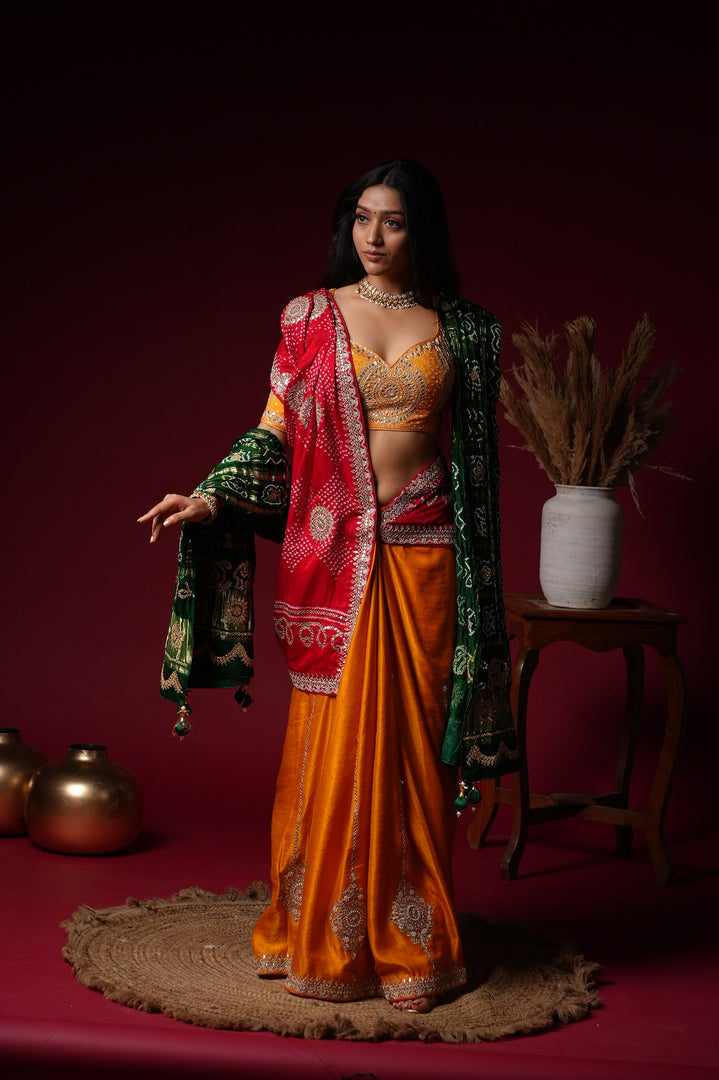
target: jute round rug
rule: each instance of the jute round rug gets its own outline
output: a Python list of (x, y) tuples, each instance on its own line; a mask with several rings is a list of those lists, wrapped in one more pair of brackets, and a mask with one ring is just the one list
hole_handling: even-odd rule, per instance
[(110, 1000), (145, 1011), (161, 1012), (173, 1018), (205, 1027), (240, 1030), (265, 1030), (286, 1036), (374, 1041), (389, 1039), (439, 1040), (451, 1043), (476, 1042), (539, 1032), (559, 1023), (580, 1020), (601, 1003), (594, 986), (600, 966), (587, 961), (566, 943), (546, 940), (517, 925), (489, 924), (473, 914), (459, 916), (469, 983), (461, 992), (446, 998), (429, 1014), (400, 1013), (382, 998), (343, 1003), (301, 998), (284, 991), (282, 979), (260, 979), (255, 973), (250, 943), (253, 925), (270, 898), (267, 886), (258, 882), (243, 892), (233, 889), (220, 896), (191, 887), (167, 899), (127, 900), (125, 905), (98, 910), (83, 905), (64, 925), (69, 941), (62, 951), (81, 983), (102, 993)]

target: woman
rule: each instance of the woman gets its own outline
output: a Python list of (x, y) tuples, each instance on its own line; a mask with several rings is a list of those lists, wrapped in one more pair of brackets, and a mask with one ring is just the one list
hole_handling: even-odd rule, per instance
[[(322, 288), (291, 301), (282, 314), (282, 338), (272, 369), (270, 397), (259, 425), (190, 497), (169, 495), (138, 520), (152, 522), (152, 541), (168, 526), (226, 515), (263, 527), (272, 505), (281, 508), (281, 447), (292, 464), (291, 494), (278, 577), (275, 624), (294, 686), (272, 821), (272, 902), (254, 927), (253, 948), (259, 975), (283, 975), (288, 991), (335, 1001), (383, 995), (396, 1007), (422, 1012), (466, 981), (451, 889), (456, 769), (462, 767), (458, 810), (477, 797), (471, 781), (510, 772), (517, 764), (508, 698), (509, 664), (501, 593), (496, 422), (499, 326), (491, 314), (458, 298), (442, 197), (434, 176), (416, 161), (400, 160), (375, 167), (352, 184), (338, 200), (329, 265)], [(438, 446), (442, 416), (452, 407), (452, 472)], [(245, 462), (252, 456), (254, 496), (241, 502), (232, 469), (242, 469), (241, 496), (248, 496)], [(186, 669), (168, 693), (185, 708)], [(197, 582), (179, 574), (178, 589), (195, 593)], [(165, 687), (178, 674), (166, 658)]]

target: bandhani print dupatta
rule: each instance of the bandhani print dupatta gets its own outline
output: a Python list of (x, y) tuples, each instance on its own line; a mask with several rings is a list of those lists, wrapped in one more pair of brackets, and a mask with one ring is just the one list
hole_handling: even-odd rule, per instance
[(442, 750), (442, 761), (460, 766), (463, 780), (471, 781), (500, 776), (518, 769), (516, 736), (509, 700), (511, 669), (504, 611), (500, 545), (498, 429), (496, 408), (499, 392), (500, 325), (494, 316), (479, 306), (460, 300), (441, 305), (444, 332), (457, 366), (453, 407), (451, 468), (454, 503), (457, 592), (457, 622), (450, 715)]
[(282, 540), (289, 498), (289, 465), (278, 438), (263, 429), (252, 429), (235, 441), (229, 454), (196, 489), (218, 496), (225, 504), (215, 521), (208, 524), (184, 524), (181, 532), (178, 567), (160, 684), (160, 694), (184, 707), (188, 689), (195, 687), (237, 687), (236, 700), (244, 707), (251, 702), (246, 690), (253, 673), (253, 586), (255, 566), (254, 533), (275, 541)]

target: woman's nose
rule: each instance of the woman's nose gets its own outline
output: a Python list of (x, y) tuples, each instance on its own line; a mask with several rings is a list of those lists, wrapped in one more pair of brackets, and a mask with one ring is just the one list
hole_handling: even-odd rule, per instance
[(373, 246), (377, 246), (381, 245), (383, 241), (381, 227), (379, 222), (375, 221), (370, 223), (369, 240)]

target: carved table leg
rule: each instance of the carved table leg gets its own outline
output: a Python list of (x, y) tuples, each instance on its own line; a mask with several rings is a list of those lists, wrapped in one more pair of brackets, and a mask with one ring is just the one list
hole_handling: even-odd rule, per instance
[(509, 841), (501, 860), (501, 873), (504, 880), (515, 880), (527, 837), (529, 821), (529, 784), (526, 746), (527, 708), (529, 685), (539, 660), (539, 650), (525, 648), (520, 650), (513, 667), (510, 701), (516, 730), (519, 759), (519, 768), (512, 776), (512, 829)]
[[(615, 777), (615, 790), (622, 793), (622, 805), (626, 810), (628, 803), (631, 777), (637, 742), (638, 728), (643, 696), (644, 670), (644, 651), (641, 643), (623, 647), (627, 673), (625, 719)], [(618, 852), (626, 854), (631, 850), (634, 829), (630, 826), (615, 825), (615, 835)]]
[(686, 679), (683, 665), (677, 656), (658, 654), (658, 668), (666, 688), (667, 706), (664, 737), (657, 768), (650, 792), (647, 831), (647, 842), (658, 884), (668, 884), (674, 875), (674, 865), (666, 846), (664, 831), (665, 812), (684, 731), (686, 712)]

